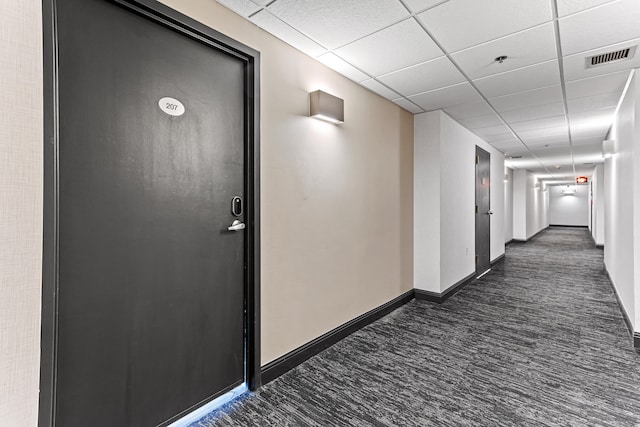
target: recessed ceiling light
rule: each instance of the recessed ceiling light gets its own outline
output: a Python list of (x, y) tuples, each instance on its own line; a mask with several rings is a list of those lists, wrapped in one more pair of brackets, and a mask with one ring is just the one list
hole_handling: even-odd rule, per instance
[(554, 165), (555, 168), (558, 169), (562, 166), (559, 165)]

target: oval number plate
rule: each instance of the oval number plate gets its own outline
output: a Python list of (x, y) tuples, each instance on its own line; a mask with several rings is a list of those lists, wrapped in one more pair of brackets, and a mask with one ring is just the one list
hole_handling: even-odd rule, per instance
[(162, 111), (167, 114), (173, 116), (179, 116), (183, 115), (185, 111), (185, 107), (181, 102), (176, 99), (169, 97), (164, 97), (158, 101), (159, 106)]

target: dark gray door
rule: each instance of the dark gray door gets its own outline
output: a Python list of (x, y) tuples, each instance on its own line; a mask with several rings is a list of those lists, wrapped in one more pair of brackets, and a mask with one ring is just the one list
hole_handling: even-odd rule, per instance
[(476, 238), (476, 274), (481, 275), (490, 269), (490, 218), (492, 214), (490, 207), (490, 153), (476, 146), (476, 203), (475, 220)]
[(244, 231), (227, 231), (233, 220), (244, 221), (244, 213), (231, 214), (233, 196), (245, 197), (244, 64), (239, 60), (131, 12), (111, 2), (99, 0), (58, 0), (60, 138), (59, 143), (59, 290), (55, 426), (155, 426), (244, 382)]

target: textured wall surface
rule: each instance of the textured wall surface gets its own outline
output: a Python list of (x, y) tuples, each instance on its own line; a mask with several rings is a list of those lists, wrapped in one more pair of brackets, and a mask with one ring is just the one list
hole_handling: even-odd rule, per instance
[(577, 192), (572, 195), (565, 195), (563, 192), (568, 186), (549, 186), (549, 192), (550, 197), (549, 208), (550, 223), (554, 225), (583, 226), (588, 226), (589, 222), (589, 185), (570, 186)]
[(2, 110), (0, 117), (0, 426), (36, 426), (37, 414), (39, 370), (42, 222), (42, 57), (41, 2), (37, 0), (0, 0), (0, 106)]

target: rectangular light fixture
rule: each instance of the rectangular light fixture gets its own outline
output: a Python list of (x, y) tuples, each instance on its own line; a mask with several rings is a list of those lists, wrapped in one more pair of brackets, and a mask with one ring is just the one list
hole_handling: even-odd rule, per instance
[(566, 187), (566, 188), (562, 190), (563, 195), (575, 195), (576, 193), (576, 189), (569, 186)]
[(344, 101), (340, 98), (329, 94), (320, 90), (310, 93), (310, 117), (312, 117), (330, 122), (335, 124), (344, 123)]

